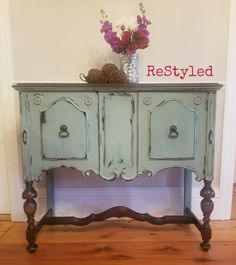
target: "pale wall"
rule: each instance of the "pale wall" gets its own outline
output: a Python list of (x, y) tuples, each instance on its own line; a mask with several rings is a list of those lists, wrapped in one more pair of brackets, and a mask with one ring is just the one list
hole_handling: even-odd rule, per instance
[[(1, 196), (0, 205), (0, 214), (3, 213), (10, 213), (9, 198), (8, 184), (7, 171), (6, 165), (5, 148), (4, 136), (3, 131), (4, 131), (3, 124), (1, 104), (0, 105), (0, 155), (0, 170), (1, 168), (0, 175), (0, 192)], [(1, 95), (0, 97), (1, 99)]]
[[(10, 13), (12, 29), (14, 77), (16, 81), (80, 82), (78, 74), (82, 72), (87, 73), (89, 68), (99, 66), (108, 61), (117, 61), (118, 56), (112, 53), (110, 47), (106, 44), (100, 31), (100, 8), (105, 9), (111, 20), (115, 23), (117, 19), (127, 16), (135, 16), (139, 11), (137, 0), (122, 0), (118, 1), (110, 0), (69, 0), (10, 0)], [(140, 52), (140, 82), (179, 82), (179, 78), (152, 78), (146, 77), (146, 64), (153, 64), (160, 67), (167, 64), (183, 66), (193, 65), (199, 67), (213, 65), (215, 76), (211, 78), (190, 78), (184, 81), (203, 82), (213, 82), (226, 81), (227, 40), (229, 6), (229, 0), (177, 0), (173, 1), (159, 0), (145, 0), (145, 5), (148, 18), (153, 22), (150, 28), (150, 47)]]
[[(70, 1), (62, 0), (9, 0), (9, 9), (11, 29), (12, 49), (13, 81), (22, 82), (80, 82), (78, 75), (82, 72), (86, 73), (91, 67), (99, 67), (104, 63), (110, 61), (118, 63), (118, 56), (112, 53), (110, 48), (105, 42), (100, 31), (99, 21), (100, 17), (99, 10), (104, 8), (112, 21), (125, 16), (136, 15), (138, 11), (138, 1), (130, 0), (111, 1), (105, 0)], [(151, 78), (146, 76), (146, 64), (152, 64), (156, 66), (177, 65), (182, 67), (190, 65), (201, 67), (213, 66), (214, 78), (188, 78), (182, 82), (224, 82), (226, 78), (228, 24), (229, 12), (229, 1), (215, 0), (179, 0), (173, 1), (159, 0), (145, 0), (144, 3), (148, 17), (152, 22), (150, 29), (151, 44), (149, 48), (140, 52), (140, 82), (180, 82), (179, 78)], [(224, 94), (224, 88), (219, 92), (217, 108), (217, 133), (215, 181), (215, 185), (219, 187), (220, 160)]]
[(4, 6), (4, 5), (2, 0), (0, 2), (0, 214), (9, 214), (10, 212), (9, 192), (8, 185), (8, 177), (7, 164), (6, 153), (5, 124), (4, 122), (7, 111), (4, 107), (3, 101), (4, 95), (3, 97), (3, 92), (6, 87), (5, 84), (5, 71), (6, 67), (5, 60), (5, 54), (4, 52), (6, 43), (5, 42), (6, 37), (5, 34), (5, 25), (4, 20), (6, 12)]

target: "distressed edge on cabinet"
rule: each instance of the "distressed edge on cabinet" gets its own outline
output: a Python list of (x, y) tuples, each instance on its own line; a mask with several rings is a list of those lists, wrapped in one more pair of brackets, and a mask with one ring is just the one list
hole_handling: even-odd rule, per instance
[(57, 92), (65, 91), (65, 90), (69, 92), (82, 91), (90, 92), (93, 91), (107, 92), (112, 91), (130, 92), (147, 91), (145, 92), (152, 91), (183, 91), (187, 92), (198, 91), (216, 91), (221, 88), (224, 84), (216, 83), (157, 83), (150, 83), (128, 84), (119, 84), (95, 83), (97, 84), (91, 83), (32, 83), (14, 83), (12, 87), (17, 90), (21, 92), (48, 92), (52, 91)]

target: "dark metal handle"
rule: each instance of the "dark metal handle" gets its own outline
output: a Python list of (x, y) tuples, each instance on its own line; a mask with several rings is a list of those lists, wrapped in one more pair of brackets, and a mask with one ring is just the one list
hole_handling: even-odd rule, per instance
[(28, 132), (24, 129), (22, 133), (22, 141), (25, 146), (28, 142)]
[(212, 129), (210, 129), (208, 137), (209, 143), (209, 144), (213, 144), (214, 138), (214, 133)]
[(60, 136), (58, 137), (65, 138), (69, 136), (68, 127), (67, 126), (63, 124), (63, 125), (60, 126), (60, 130), (58, 135)]
[(171, 125), (173, 126), (170, 126), (169, 138), (177, 138), (179, 134), (177, 130), (177, 127), (175, 125)]

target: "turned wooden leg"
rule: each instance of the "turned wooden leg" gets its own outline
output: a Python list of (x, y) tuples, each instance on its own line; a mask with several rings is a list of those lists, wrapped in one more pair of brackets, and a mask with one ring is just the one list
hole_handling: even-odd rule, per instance
[(37, 204), (35, 200), (33, 200), (37, 197), (37, 193), (36, 191), (33, 187), (33, 181), (25, 181), (26, 187), (22, 195), (22, 198), (26, 200), (23, 207), (24, 209), (24, 211), (27, 216), (27, 222), (28, 224), (26, 232), (26, 238), (28, 242), (27, 250), (31, 253), (35, 251), (36, 251), (37, 247), (38, 247), (36, 243), (35, 244), (37, 233), (36, 229), (34, 216), (37, 208)]
[(201, 209), (203, 213), (203, 223), (201, 231), (201, 234), (203, 242), (200, 245), (203, 251), (208, 251), (210, 247), (209, 240), (210, 242), (211, 236), (210, 217), (214, 207), (214, 204), (211, 198), (215, 197), (215, 193), (211, 186), (211, 181), (204, 181), (205, 185), (202, 189), (200, 193), (201, 197), (203, 197), (202, 201), (201, 202)]

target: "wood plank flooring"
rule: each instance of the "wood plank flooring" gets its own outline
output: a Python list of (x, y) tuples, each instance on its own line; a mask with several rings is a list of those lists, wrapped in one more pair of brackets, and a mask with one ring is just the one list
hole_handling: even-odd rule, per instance
[(228, 221), (212, 221), (213, 234), (212, 247), (209, 252), (202, 252), (198, 244), (201, 240), (200, 235), (196, 228), (192, 225), (176, 225), (154, 226), (147, 223), (143, 223), (134, 221), (107, 221), (83, 227), (65, 226), (47, 226), (42, 229), (38, 236), (39, 250), (33, 254), (29, 254), (25, 249), (25, 223), (13, 223), (9, 221), (0, 221), (0, 265), (26, 265), (30, 264), (39, 265), (73, 265), (77, 264), (84, 265), (118, 265), (122, 264), (135, 265), (157, 264), (160, 265), (191, 265), (195, 264), (224, 265), (236, 265), (236, 185), (234, 188), (233, 211), (232, 220)]

